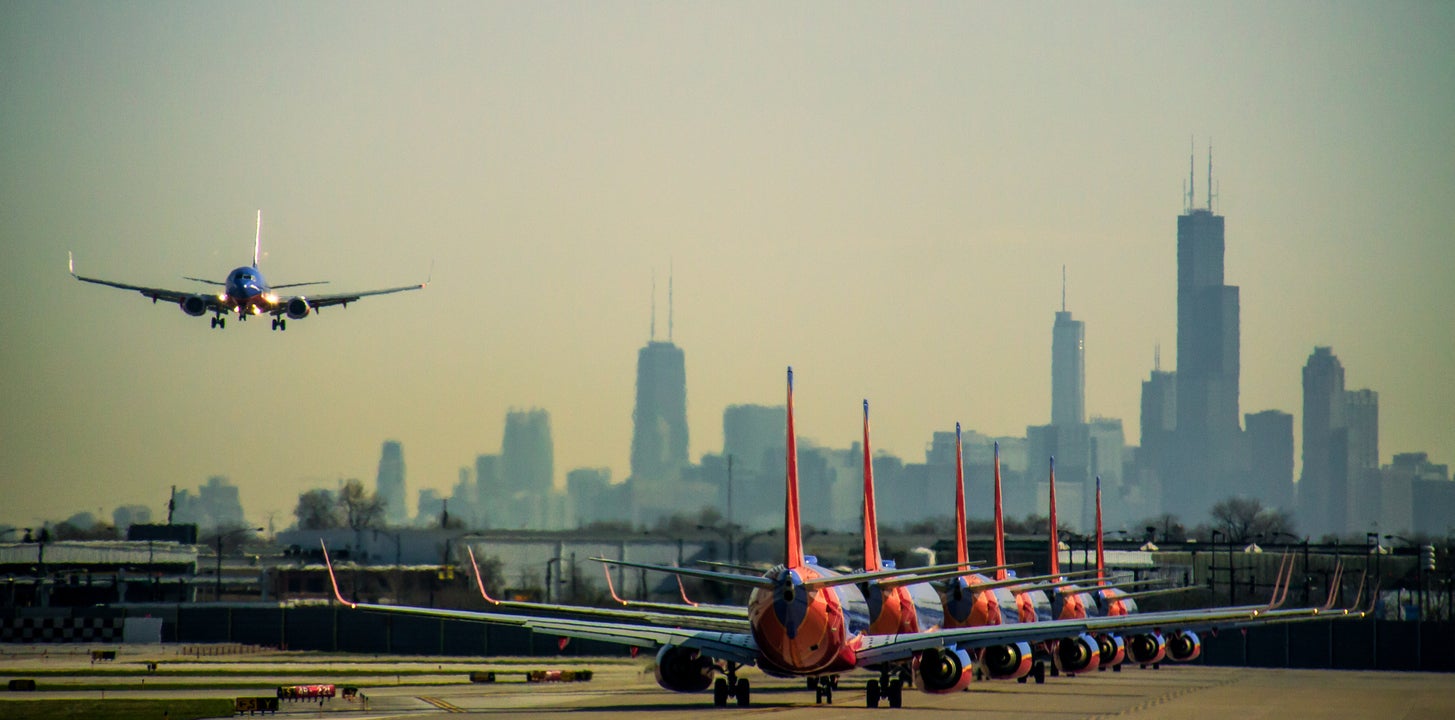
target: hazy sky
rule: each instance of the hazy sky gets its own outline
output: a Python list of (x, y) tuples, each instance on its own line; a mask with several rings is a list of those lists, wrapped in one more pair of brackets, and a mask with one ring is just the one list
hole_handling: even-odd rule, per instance
[[(1137, 443), (1139, 394), (1160, 341), (1162, 369), (1175, 369), (1175, 230), (1192, 136), (1196, 135), (1198, 204), (1205, 202), (1206, 142), (1213, 142), (1218, 211), (1227, 217), (1227, 283), (1242, 287), (1242, 411), (1301, 411), (1301, 369), (1315, 345), (1330, 345), (1346, 369), (1347, 387), (1379, 391), (1381, 460), (1412, 449), (1455, 463), (1455, 42), (1455, 5), (1448, 3), (483, 3), (6, 3), (0, 11), (0, 520), (22, 525), (139, 502), (162, 514), (169, 484), (193, 489), (216, 473), (238, 483), (250, 519), (287, 525), (299, 491), (354, 476), (373, 482), (382, 440), (403, 441), (411, 509), (419, 487), (447, 490), (478, 453), (498, 452), (506, 410), (538, 406), (551, 412), (558, 482), (574, 466), (609, 466), (617, 480), (627, 476), (636, 352), (648, 339), (653, 271), (664, 339), (668, 266), (675, 268), (675, 340), (686, 352), (692, 458), (721, 449), (721, 413), (728, 403), (782, 403), (785, 365), (798, 371), (798, 428), (805, 437), (840, 448), (857, 439), (860, 399), (874, 403), (875, 447), (918, 462), (932, 433), (954, 425), (1005, 436), (1050, 421), (1050, 335), (1066, 264), (1070, 311), (1086, 322), (1087, 412), (1123, 419), (1129, 443)], [(263, 209), (263, 270), (274, 283), (330, 279), (337, 292), (421, 281), (435, 262), (430, 288), (325, 311), (274, 334), (265, 320), (214, 330), (170, 305), (69, 279), (66, 250), (85, 274), (181, 289), (250, 261), (256, 209)]]

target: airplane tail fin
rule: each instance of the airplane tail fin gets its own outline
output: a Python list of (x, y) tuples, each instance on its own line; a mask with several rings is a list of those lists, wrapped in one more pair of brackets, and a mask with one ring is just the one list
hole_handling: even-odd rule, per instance
[(1055, 483), (1054, 462), (1054, 457), (1050, 458), (1049, 489), (1049, 534), (1050, 546), (1049, 569), (1051, 575), (1055, 576), (1060, 574), (1059, 561), (1059, 550), (1057, 504)]
[(966, 516), (964, 482), (963, 454), (960, 422), (956, 422), (956, 479), (955, 502), (955, 515), (956, 563), (964, 563), (968, 558), (968, 553), (966, 531)]
[(790, 366), (787, 372), (787, 413), (786, 468), (785, 537), (785, 563), (788, 568), (798, 568), (804, 566), (804, 556), (800, 518), (798, 483), (798, 470), (794, 416), (793, 391), (793, 372)]
[(470, 558), (474, 576), (475, 576), (477, 587), (483, 599), (493, 605), (498, 605), (502, 602), (494, 598), (489, 595), (483, 583), (483, 577), (481, 573), (472, 548), (467, 545), (467, 551)]
[[(994, 446), (994, 509), (995, 561), (996, 565), (1006, 565), (1001, 479), (998, 442)], [(1006, 569), (999, 569), (997, 573), (997, 580), (1006, 580), (1008, 576)]]
[(1095, 500), (1096, 566), (1098, 577), (1105, 577), (1105, 556), (1102, 535), (1103, 531), (1102, 520), (1101, 479), (1097, 475), (1096, 480)]
[(869, 412), (868, 400), (863, 401), (863, 461), (864, 465), (863, 514), (864, 570), (869, 571), (879, 570), (882, 566), (877, 531), (877, 521), (872, 460), (870, 445)]
[(255, 246), (253, 258), (252, 267), (257, 268), (259, 267), (260, 244), (261, 234), (261, 210), (259, 209), (257, 213), (257, 226), (255, 240)]
[(325, 543), (320, 538), (320, 544), (322, 548), (327, 570), (329, 574), (335, 598), (340, 604), (353, 608), (357, 604), (347, 600), (342, 596), (331, 562)]

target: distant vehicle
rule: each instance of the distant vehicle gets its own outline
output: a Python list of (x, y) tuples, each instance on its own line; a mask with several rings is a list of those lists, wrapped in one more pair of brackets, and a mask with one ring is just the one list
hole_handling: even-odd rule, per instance
[(267, 283), (258, 266), (261, 232), (261, 211), (259, 212), (252, 265), (235, 268), (222, 282), (189, 277), (183, 279), (220, 286), (222, 291), (215, 293), (174, 290), (141, 286), (78, 275), (74, 269), (74, 258), (68, 252), (68, 265), (71, 275), (81, 281), (138, 292), (155, 303), (159, 300), (177, 303), (186, 314), (196, 317), (212, 312), (211, 328), (224, 328), (226, 321), (224, 315), (235, 313), (241, 321), (253, 315), (272, 315), (272, 330), (286, 330), (286, 319), (300, 320), (319, 308), (337, 305), (345, 306), (366, 296), (380, 295), (422, 289), (426, 283), (350, 293), (281, 296), (275, 290), (327, 283), (322, 281), (272, 285)]

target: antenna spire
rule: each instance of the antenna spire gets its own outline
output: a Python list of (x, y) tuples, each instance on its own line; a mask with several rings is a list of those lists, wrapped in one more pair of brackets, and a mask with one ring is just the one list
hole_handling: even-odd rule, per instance
[(1154, 344), (1154, 372), (1160, 372), (1160, 342)]
[(653, 268), (652, 275), (652, 281), (651, 286), (652, 290), (651, 297), (651, 307), (650, 330), (650, 334), (649, 341), (655, 342), (655, 271)]
[(1208, 178), (1207, 199), (1207, 206), (1210, 213), (1213, 209), (1214, 194), (1213, 185), (1212, 143), (1209, 139), (1207, 171)]
[(669, 259), (669, 307), (668, 330), (668, 341), (670, 344), (673, 340), (673, 283), (674, 269), (673, 264)]
[(1189, 177), (1186, 210), (1190, 211), (1194, 208), (1195, 188), (1195, 136), (1190, 138), (1189, 167)]
[(1062, 312), (1066, 312), (1066, 265), (1063, 264), (1062, 273)]

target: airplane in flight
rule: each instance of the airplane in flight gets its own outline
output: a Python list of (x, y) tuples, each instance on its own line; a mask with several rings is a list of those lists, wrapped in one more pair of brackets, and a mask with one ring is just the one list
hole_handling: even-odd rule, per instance
[[(748, 680), (738, 677), (738, 669), (752, 665), (776, 677), (820, 678), (858, 669), (874, 669), (887, 664), (911, 663), (917, 689), (930, 693), (956, 692), (967, 687), (973, 678), (971, 652), (983, 648), (1036, 642), (1094, 631), (1125, 628), (1163, 621), (1167, 618), (1112, 618), (931, 630), (884, 635), (869, 635), (869, 604), (858, 586), (870, 580), (915, 574), (907, 570), (890, 569), (873, 572), (842, 574), (819, 565), (814, 557), (804, 552), (800, 511), (791, 367), (788, 376), (784, 546), (784, 561), (759, 577), (669, 566), (651, 566), (662, 571), (712, 579), (753, 589), (748, 608), (749, 631), (744, 633), (511, 614), (352, 602), (344, 599), (325, 548), (325, 558), (337, 602), (351, 609), (512, 625), (554, 635), (597, 640), (657, 650), (655, 665), (658, 684), (667, 690), (700, 693), (712, 688), (714, 705), (723, 706), (732, 698), (740, 707), (751, 704)], [(1249, 618), (1258, 612), (1240, 608), (1225, 613), (1228, 621)]]
[(184, 279), (221, 287), (219, 292), (186, 291), (142, 286), (78, 275), (75, 270), (73, 254), (68, 253), (68, 266), (71, 275), (80, 281), (138, 292), (155, 303), (160, 300), (177, 303), (186, 315), (199, 317), (212, 312), (211, 328), (225, 328), (226, 315), (236, 314), (241, 322), (255, 315), (272, 315), (272, 330), (286, 330), (288, 319), (299, 320), (324, 307), (347, 305), (363, 297), (423, 289), (427, 283), (358, 292), (310, 295), (280, 295), (274, 292), (281, 289), (326, 284), (327, 280), (273, 285), (266, 281), (259, 268), (261, 232), (261, 211), (258, 211), (253, 264), (235, 268), (221, 281), (190, 277)]

